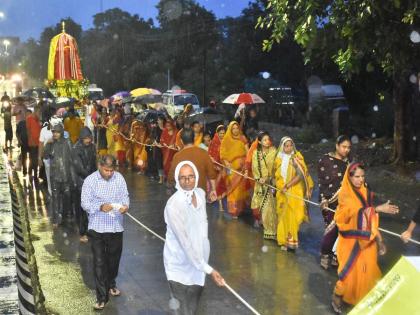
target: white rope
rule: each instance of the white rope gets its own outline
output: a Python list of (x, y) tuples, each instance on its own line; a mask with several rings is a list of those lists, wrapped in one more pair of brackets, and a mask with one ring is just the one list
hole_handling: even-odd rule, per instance
[[(302, 200), (308, 203), (310, 203), (316, 206), (320, 206), (320, 204), (316, 203), (301, 197), (288, 193), (285, 194), (291, 197)], [(395, 236), (399, 238), (401, 237), (400, 234), (378, 227), (379, 230), (390, 235), (391, 235)], [(410, 238), (407, 240), (415, 244), (420, 245), (420, 242), (416, 240)], [(336, 211), (328, 207), (325, 207), (324, 209), (335, 213)]]
[[(134, 142), (141, 145), (153, 147), (154, 146), (161, 147), (161, 145), (152, 144), (148, 144), (142, 143), (134, 139), (129, 138), (124, 135), (120, 132), (112, 128), (102, 125), (98, 125), (105, 128), (109, 129), (113, 132), (120, 135), (126, 140)], [(213, 163), (218, 165), (232, 172), (245, 178), (250, 180), (257, 181), (255, 178), (247, 176), (239, 171), (232, 169), (223, 164), (213, 161)], [(293, 198), (298, 199), (315, 206), (320, 207), (320, 204), (304, 198), (296, 195), (285, 192), (285, 196), (286, 195)], [(400, 234), (381, 228), (377, 228), (381, 231), (387, 234), (401, 238)], [(264, 183), (263, 185), (275, 190), (281, 192), (281, 190), (274, 186)], [(420, 245), (420, 241), (409, 238), (408, 241), (418, 245)], [(324, 209), (335, 213), (336, 211), (330, 208), (326, 207)], [(169, 147), (165, 145), (166, 148), (178, 151), (178, 149), (176, 148)]]
[[(284, 194), (290, 197), (300, 200), (318, 207), (320, 207), (320, 204), (299, 196), (286, 192)], [(245, 175), (242, 173), (235, 170), (231, 169), (220, 163), (214, 162), (215, 163), (221, 166), (230, 170), (230, 171), (235, 173), (248, 179), (255, 181), (257, 181), (256, 179)], [(381, 228), (377, 228), (381, 231), (390, 235), (397, 236), (395, 237), (401, 238), (400, 234)], [(281, 192), (281, 190), (276, 187), (269, 184), (264, 183), (266, 186), (277, 191)], [(416, 240), (409, 238), (408, 241), (418, 245), (420, 245), (420, 242)], [(323, 208), (334, 213), (336, 212), (336, 211), (328, 207)]]
[(234, 290), (225, 282), (224, 284), (227, 289), (239, 300), (253, 313), (257, 315), (260, 315), (260, 313), (256, 310), (248, 303)]
[(130, 214), (131, 213), (126, 213), (130, 218), (142, 227), (162, 241), (165, 242), (165, 239), (142, 223), (137, 219)]
[[(233, 289), (228, 285), (225, 280), (224, 285), (241, 303), (243, 303), (253, 314), (260, 315), (262, 315), (256, 310), (245, 300)], [(162, 241), (165, 242), (165, 238), (164, 238), (152, 230), (137, 219), (129, 213), (126, 213), (127, 217), (128, 216), (135, 222), (152, 234)]]

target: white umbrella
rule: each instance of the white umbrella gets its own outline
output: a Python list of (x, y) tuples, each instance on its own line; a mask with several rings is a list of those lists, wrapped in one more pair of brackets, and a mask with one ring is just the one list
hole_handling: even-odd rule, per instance
[(250, 93), (241, 93), (239, 94), (233, 94), (227, 97), (223, 102), (223, 103), (230, 104), (237, 104), (235, 105), (244, 104), (250, 105), (253, 104), (260, 104), (265, 103), (265, 102), (261, 97), (256, 94)]

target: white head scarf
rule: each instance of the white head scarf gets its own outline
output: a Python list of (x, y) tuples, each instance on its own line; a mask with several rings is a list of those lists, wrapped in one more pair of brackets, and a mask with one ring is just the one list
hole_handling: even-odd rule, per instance
[[(175, 173), (175, 179), (176, 183), (175, 187), (178, 191), (183, 193), (186, 197), (187, 202), (191, 205), (192, 201), (192, 197), (194, 193), (197, 189), (199, 178), (199, 174), (197, 169), (195, 165), (190, 161), (182, 161), (176, 166)], [(188, 165), (192, 168), (195, 175), (195, 185), (193, 189), (191, 190), (184, 190), (181, 186), (179, 182), (179, 176), (180, 170), (184, 165)], [(195, 197), (198, 197), (197, 193)]]
[[(282, 138), (280, 143), (279, 156), (280, 156), (282, 160), (281, 169), (281, 174), (285, 182), (287, 179), (287, 173), (290, 160), (292, 156), (295, 152), (296, 151), (295, 148), (292, 138), (286, 136)], [(284, 151), (284, 146), (287, 141), (291, 141), (293, 145), (293, 150), (290, 154), (286, 154)]]

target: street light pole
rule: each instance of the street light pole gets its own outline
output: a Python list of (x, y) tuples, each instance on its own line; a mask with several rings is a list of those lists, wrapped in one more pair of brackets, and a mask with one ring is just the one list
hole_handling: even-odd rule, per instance
[(7, 56), (8, 51), (7, 53), (8, 47), (10, 45), (10, 41), (6, 39), (3, 41), (3, 43), (5, 47), (5, 53)]
[(3, 43), (5, 47), (5, 62), (6, 74), (9, 70), (9, 66), (8, 49), (9, 44), (10, 46), (10, 41), (6, 39), (3, 42)]

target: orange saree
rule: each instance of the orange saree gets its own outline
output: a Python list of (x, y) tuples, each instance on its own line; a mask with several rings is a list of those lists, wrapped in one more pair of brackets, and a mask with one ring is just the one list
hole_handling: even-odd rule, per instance
[(149, 142), (149, 138), (148, 131), (146, 125), (142, 122), (134, 121), (132, 125), (132, 133), (131, 137), (136, 141), (133, 144), (133, 167), (138, 168), (142, 173), (147, 167), (147, 153), (145, 144)]
[[(224, 198), (226, 195), (226, 172), (224, 168), (217, 164), (213, 164), (217, 172), (216, 183), (216, 192), (219, 199)], [(218, 132), (216, 132), (209, 146), (208, 152), (210, 156), (213, 160), (214, 161), (218, 163), (221, 163), (220, 157), (220, 153), (221, 141), (217, 133)]]
[[(222, 161), (230, 163), (231, 168), (236, 171), (242, 173), (244, 168), (247, 151), (247, 139), (241, 134), (235, 137), (232, 133), (232, 126), (235, 124), (239, 126), (237, 122), (231, 122), (228, 127), (225, 135), (221, 143), (220, 153), (220, 157)], [(226, 181), (227, 191), (227, 195), (228, 211), (232, 216), (236, 217), (243, 212), (249, 199), (249, 186), (248, 181), (242, 176), (232, 171), (228, 172)]]
[(381, 276), (381, 272), (377, 263), (377, 250), (376, 238), (379, 234), (378, 228), (379, 222), (379, 217), (372, 205), (372, 201), (373, 195), (365, 185), (358, 190), (351, 184), (349, 176), (351, 164), (346, 172), (338, 197), (338, 206), (334, 218), (338, 226), (339, 234), (337, 249), (337, 256), (339, 264), (338, 271), (338, 280), (334, 289), (335, 294), (342, 297), (344, 302), (354, 305), (358, 303), (374, 286)]
[(171, 165), (171, 164), (173, 157), (177, 151), (173, 149), (168, 148), (171, 147), (175, 148), (176, 144), (176, 140), (178, 132), (176, 128), (175, 124), (172, 124), (172, 131), (170, 132), (167, 127), (164, 128), (161, 135), (160, 139), (160, 143), (162, 146), (161, 150), (162, 154), (164, 174), (165, 178), (167, 178)]

